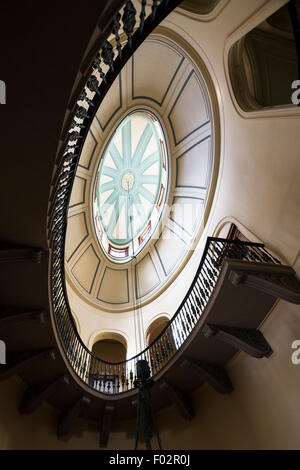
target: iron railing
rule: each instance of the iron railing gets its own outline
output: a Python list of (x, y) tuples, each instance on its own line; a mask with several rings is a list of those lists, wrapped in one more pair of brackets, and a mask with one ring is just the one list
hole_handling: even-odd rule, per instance
[(73, 370), (83, 382), (96, 391), (111, 394), (123, 393), (134, 388), (134, 382), (136, 378), (136, 362), (141, 359), (146, 359), (151, 366), (152, 377), (158, 373), (177, 353), (195, 327), (212, 294), (225, 257), (254, 261), (278, 263), (264, 248), (261, 244), (237, 242), (213, 238), (208, 239), (200, 265), (190, 289), (172, 319), (159, 336), (150, 346), (131, 359), (118, 363), (109, 363), (95, 356), (83, 343), (77, 331), (69, 305), (65, 281), (65, 242), (68, 209), (74, 178), (84, 142), (94, 116), (111, 85), (127, 61), (138, 47), (158, 24), (179, 4), (180, 0), (164, 0), (158, 5), (157, 0), (152, 0), (152, 6), (146, 8), (146, 1), (142, 0), (138, 23), (136, 23), (136, 9), (131, 1), (124, 2), (124, 8), (115, 15), (108, 31), (110, 42), (106, 39), (93, 61), (84, 86), (81, 91), (66, 140), (58, 162), (58, 168), (55, 176), (49, 213), (48, 228), (50, 251), (50, 299), (53, 319), (60, 343)]
[(157, 338), (145, 349), (134, 357), (119, 363), (109, 363), (95, 356), (82, 342), (75, 328), (61, 290), (54, 296), (57, 325), (65, 352), (74, 370), (81, 379), (92, 388), (102, 393), (117, 394), (133, 389), (136, 376), (136, 365), (139, 360), (147, 360), (151, 367), (151, 375), (154, 376), (164, 368), (180, 349), (196, 326), (212, 295), (225, 259), (231, 259), (265, 263), (280, 264), (278, 260), (266, 251), (263, 244), (245, 242), (209, 237), (207, 241), (199, 267), (192, 283), (185, 297), (171, 320)]

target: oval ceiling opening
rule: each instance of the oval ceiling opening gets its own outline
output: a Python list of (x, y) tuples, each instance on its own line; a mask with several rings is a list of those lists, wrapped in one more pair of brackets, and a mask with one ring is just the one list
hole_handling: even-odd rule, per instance
[(168, 181), (168, 166), (167, 147), (162, 127), (157, 117), (151, 112), (147, 110), (137, 110), (127, 115), (117, 127), (110, 138), (96, 171), (93, 194), (93, 218), (96, 235), (102, 249), (107, 257), (112, 261), (119, 263), (128, 262), (138, 254), (148, 242), (156, 228), (162, 212), (167, 193)]

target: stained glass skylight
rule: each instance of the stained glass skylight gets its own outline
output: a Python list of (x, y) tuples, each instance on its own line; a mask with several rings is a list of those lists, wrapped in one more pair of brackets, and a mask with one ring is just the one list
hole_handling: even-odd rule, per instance
[(100, 245), (108, 256), (118, 262), (128, 261), (143, 248), (153, 233), (159, 220), (167, 192), (168, 174), (167, 149), (163, 131), (160, 123), (155, 115), (147, 110), (139, 110), (131, 113), (124, 118), (116, 129), (111, 138), (102, 157), (98, 168), (94, 185), (93, 208), (94, 225)]

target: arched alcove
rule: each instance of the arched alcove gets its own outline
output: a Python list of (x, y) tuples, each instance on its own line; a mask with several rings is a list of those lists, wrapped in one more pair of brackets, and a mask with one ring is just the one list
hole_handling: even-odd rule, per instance
[(90, 364), (90, 381), (94, 388), (104, 393), (109, 393), (113, 390), (119, 390), (120, 382), (120, 375), (111, 374), (110, 363), (121, 363), (126, 361), (127, 353), (127, 342), (123, 336), (114, 332), (101, 332), (94, 337), (91, 349), (93, 355), (103, 360), (102, 369), (95, 369), (93, 363)]
[(100, 332), (93, 337), (90, 347), (94, 355), (98, 357), (107, 362), (121, 362), (126, 360), (127, 350), (127, 342), (124, 336), (118, 333), (114, 332)]
[(163, 315), (153, 321), (147, 329), (146, 332), (146, 342), (147, 346), (151, 344), (159, 335), (169, 322), (169, 318), (165, 315)]
[(92, 350), (93, 354), (108, 362), (122, 362), (126, 360), (126, 349), (123, 344), (119, 341), (114, 339), (103, 339), (96, 342), (93, 346)]

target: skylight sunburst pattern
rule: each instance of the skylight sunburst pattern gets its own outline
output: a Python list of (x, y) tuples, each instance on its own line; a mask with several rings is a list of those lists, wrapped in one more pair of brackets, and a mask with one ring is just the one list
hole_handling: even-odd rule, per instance
[(160, 123), (153, 113), (143, 110), (139, 110), (128, 115), (119, 125), (111, 138), (99, 165), (94, 190), (93, 212), (95, 229), (101, 245), (108, 256), (120, 262), (124, 261), (140, 251), (149, 239), (154, 231), (160, 216), (167, 190), (167, 157), (164, 135)]

